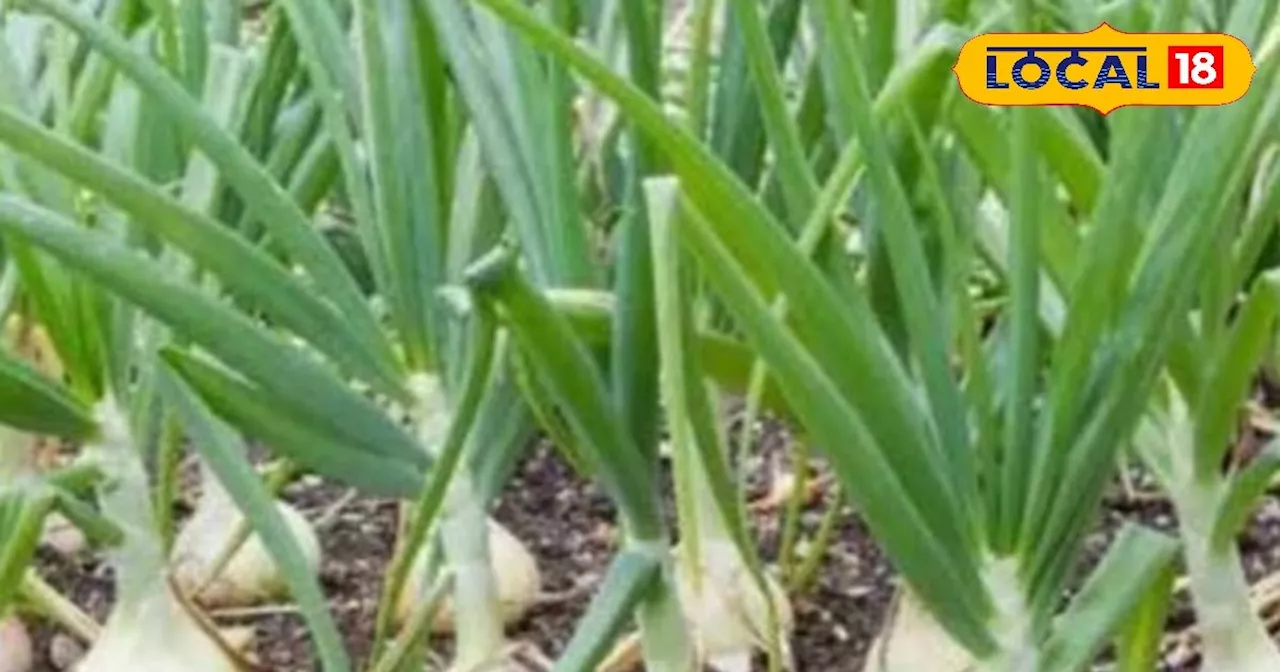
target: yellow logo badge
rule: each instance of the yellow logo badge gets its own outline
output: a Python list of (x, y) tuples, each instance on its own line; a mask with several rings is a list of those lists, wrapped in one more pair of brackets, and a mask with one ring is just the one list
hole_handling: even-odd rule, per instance
[(1207, 106), (1228, 104), (1244, 97), (1256, 69), (1247, 45), (1231, 35), (1200, 33), (1124, 33), (1104, 23), (1087, 33), (989, 33), (970, 39), (961, 49), (953, 70), (963, 93), (977, 103), (994, 106), (1049, 106), (1074, 105), (1092, 107), (1104, 115), (1123, 106)]

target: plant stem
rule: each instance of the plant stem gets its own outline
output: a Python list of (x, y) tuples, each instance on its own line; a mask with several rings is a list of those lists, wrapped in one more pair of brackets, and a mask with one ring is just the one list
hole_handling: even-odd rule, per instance
[(446, 574), (437, 579), (423, 602), (416, 606), (404, 629), (399, 635), (397, 640), (387, 653), (378, 660), (372, 672), (393, 672), (399, 669), (413, 651), (415, 646), (424, 643), (430, 622), (435, 616), (444, 597), (453, 584), (452, 576)]
[(1212, 535), (1227, 485), (1220, 473), (1198, 473), (1195, 462), (1196, 450), (1195, 431), (1185, 403), (1175, 393), (1169, 414), (1154, 426), (1149, 426), (1147, 435), (1135, 445), (1144, 461), (1150, 466), (1168, 493), (1178, 517), (1190, 588), (1203, 648), (1203, 669), (1207, 672), (1257, 672), (1280, 669), (1280, 656), (1263, 624), (1255, 613), (1238, 551), (1233, 542), (1215, 548)]
[(834, 490), (831, 503), (824, 515), (800, 565), (792, 573), (784, 575), (788, 582), (788, 593), (796, 595), (804, 594), (812, 588), (818, 573), (834, 535), (835, 526), (840, 517), (839, 513), (845, 503), (843, 493), (837, 484)]
[[(638, 607), (637, 614), (645, 669), (649, 672), (688, 672), (695, 669), (693, 652), (689, 646), (685, 621), (675, 589), (675, 580), (670, 562), (666, 562), (663, 574), (663, 580), (655, 582), (650, 594)], [(631, 544), (637, 547), (650, 546), (653, 542), (636, 541)]]
[(999, 646), (995, 656), (982, 662), (981, 668), (993, 672), (1012, 672), (1041, 669), (1040, 651), (1032, 629), (1033, 611), (1027, 603), (1025, 592), (1019, 578), (1016, 557), (996, 559), (989, 562), (983, 574), (995, 611), (991, 628)]
[(793, 573), (793, 566), (798, 538), (800, 516), (809, 488), (809, 445), (807, 439), (796, 442), (792, 456), (794, 483), (794, 487), (785, 504), (782, 528), (779, 545), (779, 553), (778, 566), (780, 574), (784, 577), (790, 577)]
[(440, 528), (445, 551), (446, 569), (455, 576), (453, 605), (456, 625), (457, 646), (454, 664), (459, 669), (476, 669), (490, 661), (505, 645), (499, 598), (490, 558), (488, 541), (489, 522), (484, 508), (475, 494), (467, 477), (456, 478), (451, 488), (445, 514)]
[(1205, 672), (1261, 672), (1280, 669), (1280, 655), (1261, 621), (1255, 614), (1238, 550), (1234, 543), (1215, 549), (1210, 539), (1220, 488), (1200, 485), (1172, 490), (1174, 504), (1179, 517), (1190, 589), (1197, 616), (1197, 625), (1202, 645)]
[[(474, 487), (469, 469), (464, 464), (454, 475), (444, 499), (439, 526), (445, 557), (445, 571), (453, 576), (453, 608), (457, 641), (454, 668), (464, 670), (478, 668), (490, 662), (504, 648), (505, 638), (499, 597), (490, 557), (488, 516), (484, 505)], [(446, 400), (438, 379), (425, 373), (411, 377), (409, 387), (416, 399), (414, 411), (415, 433), (420, 445), (434, 454), (441, 450), (451, 421)]]
[(155, 592), (154, 585), (157, 577), (164, 576), (166, 569), (165, 553), (155, 533), (156, 527), (148, 480), (141, 457), (135, 449), (125, 414), (109, 395), (98, 405), (97, 412), (101, 429), (101, 439), (86, 447), (86, 453), (94, 455), (98, 459), (106, 478), (100, 499), (103, 513), (119, 525), (124, 533), (123, 543), (111, 552), (117, 583), (117, 608), (129, 609)]
[(96, 640), (101, 631), (101, 627), (97, 622), (46, 582), (33, 570), (28, 570), (19, 589), (24, 602), (28, 604), (34, 612), (53, 621), (66, 629), (82, 641), (89, 644)]

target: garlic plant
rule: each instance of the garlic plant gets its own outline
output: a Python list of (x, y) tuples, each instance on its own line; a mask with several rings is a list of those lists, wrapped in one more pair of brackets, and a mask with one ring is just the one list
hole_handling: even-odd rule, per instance
[(77, 668), (77, 672), (112, 672), (123, 669), (156, 672), (187, 668), (199, 672), (232, 672), (239, 667), (224, 648), (181, 602), (168, 581), (156, 579), (166, 575), (166, 558), (157, 536), (147, 477), (122, 408), (109, 396), (95, 408), (102, 436), (84, 448), (85, 455), (100, 465), (106, 477), (100, 497), (103, 512), (123, 530), (124, 541), (107, 556), (115, 571), (115, 602), (103, 630)]
[[(1242, 456), (1232, 449), (1251, 428), (1238, 429), (1240, 402), (1248, 393), (1255, 372), (1272, 341), (1280, 308), (1280, 283), (1275, 270), (1253, 273), (1263, 252), (1259, 241), (1269, 236), (1280, 204), (1280, 145), (1245, 160), (1257, 161), (1258, 170), (1243, 199), (1227, 206), (1222, 236), (1237, 236), (1240, 242), (1214, 251), (1218, 274), (1204, 282), (1196, 323), (1183, 338), (1200, 356), (1171, 367), (1154, 396), (1135, 440), (1136, 451), (1170, 499), (1177, 514), (1190, 592), (1196, 611), (1204, 670), (1259, 671), (1280, 668), (1280, 652), (1254, 608), (1235, 538), (1280, 465), (1274, 442), (1253, 456)], [(1280, 44), (1280, 25), (1257, 52), (1261, 59), (1276, 59)]]
[[(195, 53), (169, 50), (180, 26), (156, 19), (159, 60), (137, 53), (122, 36), (138, 28), (129, 13), (96, 15), (63, 0), (36, 0), (20, 6), (50, 20), (60, 40), (81, 40), (123, 87), (84, 71), (75, 105), (110, 104), (102, 127), (90, 116), (86, 136), (101, 137), (103, 153), (93, 151), (12, 111), (0, 111), (0, 140), (56, 175), (91, 189), (111, 221), (136, 230), (129, 240), (163, 244), (158, 260), (117, 242), (105, 231), (81, 227), (63, 212), (13, 197), (0, 229), (39, 247), (154, 318), (160, 329), (140, 339), (164, 350), (162, 363), (142, 363), (168, 408), (182, 408), (187, 431), (201, 404), (304, 467), (379, 495), (417, 498), (437, 447), (420, 426), (435, 409), (413, 389), (416, 379), (439, 376), (445, 390), (467, 350), (435, 295), (444, 278), (501, 232), (490, 228), (480, 153), (494, 151), (490, 137), (478, 145), (452, 126), (452, 110), (422, 108), (423, 97), (439, 96), (436, 82), (403, 76), (404, 55), (437, 46), (417, 39), (433, 17), (400, 3), (358, 4), (350, 18), (355, 47), (342, 38), (345, 16), (326, 4), (283, 2), (270, 14), (276, 33), (261, 61), (235, 57), (235, 34), (210, 44), (189, 34)], [(442, 469), (450, 495), (437, 524), (423, 523), (442, 538), (452, 568), (467, 579), (454, 581), (460, 630), (456, 656), (462, 668), (488, 662), (503, 650), (502, 607), (495, 594), (484, 519), (530, 422), (521, 401), (512, 394), (484, 394), (489, 422), (477, 432), (462, 426), (469, 448), (463, 470)], [(308, 218), (341, 177), (340, 207), (353, 214), (363, 259), (339, 256)], [(214, 449), (223, 461), (213, 468), (241, 508), (260, 502), (260, 485), (246, 482), (242, 454), (224, 431), (207, 430), (209, 440), (196, 442), (206, 459)], [(298, 595), (308, 563), (303, 559), (287, 574), (309, 620), (325, 667), (341, 669), (348, 664), (317, 594)], [(547, 256), (546, 278), (588, 267), (558, 247)], [(178, 199), (152, 186), (158, 170), (182, 175)], [(277, 128), (271, 122), (286, 111), (311, 110), (311, 123)], [(378, 300), (364, 296), (353, 275), (362, 262), (369, 266)], [(149, 120), (173, 142), (150, 145), (138, 119)], [(438, 502), (408, 508), (416, 521), (436, 521)], [(403, 585), (400, 577), (390, 580), (384, 612), (391, 615)], [(393, 633), (380, 616), (376, 656)], [(554, 239), (529, 229), (528, 241), (551, 249)], [(104, 129), (127, 129), (139, 143), (132, 147)], [(421, 537), (399, 549), (410, 561), (424, 544)], [(537, 227), (542, 213), (526, 212), (522, 224)], [(306, 72), (294, 72), (288, 62), (301, 53)], [(264, 511), (245, 513), (260, 530)], [(410, 409), (409, 426), (402, 426), (398, 408)], [(431, 148), (464, 147), (456, 157)], [(412, 128), (416, 134), (406, 143), (401, 128)], [(425, 189), (418, 176), (437, 175)]]
[[(32, 490), (48, 502), (50, 495), (80, 528), (103, 545), (116, 582), (112, 612), (79, 668), (87, 672), (124, 669), (240, 669), (234, 650), (170, 583), (158, 507), (171, 507), (170, 500), (155, 501), (144, 459), (156, 415), (178, 416), (220, 481), (248, 513), (262, 541), (285, 571), (285, 579), (323, 649), (338, 651), (338, 637), (314, 579), (314, 561), (304, 560), (278, 511), (268, 506), (265, 487), (244, 461), (244, 449), (166, 369), (157, 352), (170, 342), (171, 333), (34, 253), (22, 237), (5, 235), (6, 249), (14, 255), (20, 292), (40, 317), (66, 374), (66, 389), (47, 383), (35, 386), (29, 376), (6, 368), (6, 373), (24, 384), (28, 399), (10, 398), (0, 419), (23, 431), (69, 437), (81, 442), (80, 454), (69, 469), (91, 472), (99, 507), (74, 502), (58, 487), (36, 482)], [(0, 111), (7, 134), (57, 168), (71, 166), (70, 175), (48, 171), (26, 157), (6, 153), (0, 163), (5, 189), (2, 220), (27, 223), (44, 232), (84, 232), (79, 218), (97, 220), (95, 243), (79, 249), (91, 256), (108, 249), (151, 265), (134, 288), (172, 285), (192, 266), (176, 263), (172, 250), (159, 260), (131, 249), (136, 226), (187, 232), (188, 245), (224, 254), (221, 269), (237, 266), (245, 279), (262, 267), (262, 259), (225, 254), (228, 234), (205, 226), (204, 216), (121, 168), (117, 161), (155, 166), (144, 149), (108, 145), (109, 160), (32, 123), (30, 111), (8, 101)], [(125, 89), (98, 86), (89, 87), (80, 103), (97, 107), (109, 98), (108, 124), (118, 131), (131, 131), (153, 122)], [(101, 192), (125, 204), (121, 212), (89, 199), (72, 201), (66, 179), (96, 181)], [(15, 92), (39, 84), (5, 68), (13, 62), (5, 44), (0, 46), (0, 72)], [(166, 304), (170, 310), (201, 303), (220, 305), (202, 289), (184, 286), (184, 298)], [(58, 596), (36, 594), (38, 611), (54, 614), (69, 608)], [(82, 8), (60, 6), (73, 19), (85, 19)], [(33, 405), (35, 415), (22, 415), (21, 403)], [(25, 577), (22, 571), (9, 567), (5, 577)], [(101, 78), (104, 71), (91, 69), (85, 77)], [(279, 288), (266, 284), (260, 289), (278, 293)], [(163, 143), (149, 149), (164, 155)], [(293, 363), (309, 361), (295, 353)], [(194, 178), (186, 186), (198, 192)], [(116, 22), (128, 16), (113, 13)], [(42, 527), (44, 518), (31, 518)]]
[[(828, 100), (865, 156), (865, 196), (875, 202), (869, 275), (879, 293), (802, 257), (783, 225), (694, 135), (668, 121), (656, 103), (557, 29), (511, 0), (478, 0), (539, 48), (562, 60), (614, 101), (668, 159), (689, 204), (674, 229), (708, 284), (766, 361), (795, 415), (828, 456), (867, 522), (933, 620), (985, 670), (1078, 669), (1085, 667), (1172, 559), (1174, 541), (1149, 531), (1128, 530), (1061, 614), (1058, 600), (1118, 449), (1134, 428), (1206, 266), (1228, 198), (1240, 194), (1248, 171), (1208, 156), (1253, 157), (1265, 146), (1276, 106), (1276, 58), (1262, 58), (1252, 92), (1238, 106), (1190, 113), (1167, 180), (1143, 179), (1143, 167), (1169, 146), (1152, 121), (1173, 112), (1130, 110), (1118, 120), (1108, 161), (1087, 163), (1099, 172), (1082, 180), (1072, 173), (1082, 168), (1036, 142), (1036, 133), (1047, 126), (1078, 140), (1069, 150), (1097, 155), (1071, 116), (1038, 110), (988, 111), (923, 93), (895, 119), (880, 119), (869, 95), (882, 82), (895, 80), (857, 47), (859, 28), (847, 3), (820, 0), (811, 4)], [(968, 258), (957, 244), (982, 190), (997, 192), (1011, 215), (1007, 281), (1012, 300), (989, 344), (976, 340), (972, 314), (956, 308), (952, 274), (938, 283), (921, 239), (922, 229), (943, 242), (944, 269)], [(1043, 349), (1039, 305), (1042, 263), (1041, 228), (1066, 220), (1059, 179), (1072, 206), (1094, 218), (1067, 278), (1053, 278), (1070, 303), (1044, 388), (1038, 380)], [(806, 213), (816, 200), (812, 166), (793, 150), (799, 133), (777, 91), (761, 88), (766, 125), (784, 166), (777, 174), (787, 209)], [(955, 144), (934, 141), (959, 134), (960, 150), (985, 161), (984, 151), (1002, 142), (974, 142), (976, 135), (996, 133), (1010, 121), (1013, 149), (952, 186), (939, 181), (939, 152), (964, 169)], [(1228, 27), (1256, 46), (1274, 19), (1274, 2), (1234, 4)], [(909, 183), (888, 138), (904, 139), (910, 161), (921, 168)], [(964, 387), (954, 380), (947, 350), (953, 338), (963, 344)], [(1012, 26), (1001, 18), (993, 27), (1032, 27), (1032, 3), (1020, 2)], [(781, 293), (790, 305), (786, 323), (776, 320), (768, 302)], [(1184, 17), (1171, 7), (1160, 25), (1182, 26)], [(1153, 202), (1145, 230), (1130, 219)], [(944, 112), (937, 129), (917, 125)], [(988, 346), (1001, 354), (1002, 365), (993, 369)], [(976, 114), (992, 123), (970, 124)]]
[(762, 570), (744, 521), (744, 506), (727, 480), (730, 473), (722, 430), (728, 420), (727, 410), (714, 386), (700, 375), (701, 367), (690, 347), (692, 304), (687, 300), (688, 274), (682, 270), (681, 251), (674, 233), (681, 216), (676, 180), (654, 178), (645, 184), (651, 221), (655, 285), (662, 373), (662, 398), (667, 411), (681, 543), (674, 551), (676, 585), (700, 663), (724, 672), (749, 672), (754, 651), (769, 650), (775, 662), (785, 649), (794, 622), (789, 601), (777, 580)]
[[(1271, 459), (1223, 475), (1215, 468), (1238, 378), (1257, 362), (1227, 334), (1253, 329), (1249, 309), (1227, 322), (1249, 256), (1274, 220), (1274, 175), (1261, 168), (1280, 109), (1275, 0), (1174, 3), (897, 2), (692, 0), (686, 82), (664, 81), (665, 4), (656, 0), (389, 0), (268, 3), (242, 26), (239, 2), (11, 0), (0, 50), (0, 228), (4, 246), (0, 298), (18, 291), (47, 331), (66, 383), (0, 365), (21, 403), (0, 405), (0, 422), (22, 433), (74, 439), (99, 507), (86, 506), (47, 473), (0, 481), (0, 541), (0, 610), (7, 609), (43, 527), (55, 508), (109, 555), (120, 598), (83, 669), (231, 669), (235, 648), (199, 615), (201, 605), (291, 596), (306, 619), (324, 670), (353, 668), (316, 579), (316, 539), (249, 464), (243, 434), (298, 468), (402, 503), (401, 531), (379, 605), (370, 670), (419, 668), (426, 631), (453, 630), (456, 669), (511, 665), (505, 628), (527, 611), (539, 589), (537, 559), (489, 513), (537, 422), (618, 507), (620, 547), (556, 668), (592, 671), (634, 624), (645, 670), (685, 672), (701, 662), (736, 671), (763, 649), (773, 670), (786, 666), (794, 614), (756, 550), (720, 431), (719, 396), (751, 389), (820, 451), (906, 584), (868, 670), (1082, 671), (1111, 638), (1120, 661), (1149, 660), (1154, 643), (1120, 626), (1155, 614), (1178, 544), (1143, 528), (1127, 529), (1081, 587), (1068, 580), (1118, 452), (1147, 414), (1144, 454), (1161, 472), (1187, 527), (1184, 547), (1213, 665), (1275, 666), (1238, 600), (1242, 581), (1229, 540)], [(1103, 119), (1062, 109), (984, 109), (959, 96), (948, 68), (966, 36), (993, 30), (1090, 29), (1103, 18), (1127, 29), (1226, 29), (1253, 46), (1259, 68), (1249, 96), (1223, 109), (1122, 109)], [(206, 496), (168, 554), (176, 443), (152, 452), (157, 423), (179, 425), (201, 460)], [(680, 545), (672, 547), (658, 492), (661, 409), (673, 440)], [(973, 271), (996, 276), (1001, 299), (990, 325), (967, 292)], [(220, 579), (206, 594), (207, 574), (241, 519), (253, 532)], [(572, 293), (609, 296), (603, 311), (571, 305)], [(1248, 193), (1247, 227), (1225, 228)], [(857, 257), (841, 252), (851, 229), (865, 245)], [(1009, 222), (994, 245), (983, 217)], [(1199, 379), (1232, 382), (1219, 400)], [(682, 90), (675, 115), (661, 93)], [(1167, 374), (1175, 393), (1152, 395)]]

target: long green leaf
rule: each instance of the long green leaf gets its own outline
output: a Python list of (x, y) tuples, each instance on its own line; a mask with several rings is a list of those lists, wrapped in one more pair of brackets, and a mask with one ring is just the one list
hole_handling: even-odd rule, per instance
[(312, 228), (305, 215), (246, 149), (217, 125), (179, 83), (154, 62), (137, 53), (124, 40), (83, 10), (62, 0), (23, 0), (25, 4), (49, 15), (77, 33), (138, 85), (167, 116), (220, 168), (223, 178), (236, 188), (249, 207), (291, 251), (308, 271), (317, 285), (342, 311), (367, 348), (378, 352), (389, 361), (394, 361), (388, 352), (389, 346), (377, 327), (373, 314), (336, 254)]
[(436, 144), (445, 141), (438, 135), (444, 127), (443, 120), (424, 117), (421, 111), (426, 108), (414, 38), (414, 7), (408, 3), (379, 0), (356, 4), (364, 78), (364, 113), (377, 213), (378, 244), (382, 245), (386, 268), (386, 285), (382, 288), (390, 302), (394, 320), (411, 366), (425, 367), (431, 363), (437, 341), (434, 326), (440, 318), (432, 308), (435, 290), (443, 279), (444, 261), (440, 189), (433, 159)]
[(0, 108), (0, 142), (43, 163), (50, 168), (96, 192), (132, 216), (136, 222), (183, 251), (230, 288), (252, 300), (272, 317), (320, 349), (392, 394), (400, 388), (394, 363), (381, 359), (364, 347), (347, 319), (303, 287), (299, 281), (262, 252), (213, 219), (189, 209), (144, 180), (125, 171), (96, 154), (72, 144), (36, 124)]
[(1236, 424), (1241, 398), (1247, 393), (1250, 382), (1273, 339), (1276, 316), (1280, 309), (1280, 275), (1273, 271), (1260, 278), (1235, 316), (1232, 328), (1219, 342), (1208, 363), (1208, 372), (1195, 407), (1193, 424), (1196, 429), (1196, 472), (1206, 477), (1219, 473), (1222, 456), (1229, 445), (1232, 431)]
[(472, 126), (480, 145), (486, 165), (527, 256), (532, 277), (540, 284), (552, 284), (555, 268), (546, 245), (547, 233), (542, 226), (536, 183), (520, 150), (522, 141), (517, 132), (518, 124), (511, 119), (511, 111), (504, 103), (492, 69), (496, 66), (485, 59), (476, 47), (470, 19), (460, 0), (418, 0), (431, 17), (443, 51), (453, 73), (456, 92), (466, 104)]
[(468, 274), (468, 283), (483, 300), (497, 303), (508, 327), (545, 388), (550, 391), (580, 443), (590, 468), (617, 502), (628, 527), (628, 533), (638, 540), (661, 539), (662, 529), (652, 471), (610, 406), (603, 377), (587, 349), (568, 324), (514, 267), (514, 257), (509, 249), (499, 247), (476, 263)]
[(469, 437), (477, 432), (476, 419), (481, 409), (494, 361), (496, 319), (483, 308), (473, 315), (469, 342), (471, 346), (462, 384), (441, 446), (423, 446), (436, 454), (431, 473), (419, 495), (407, 530), (401, 538), (395, 559), (387, 575), (375, 630), (375, 655), (379, 654), (385, 636), (389, 633), (394, 606), (400, 604), (401, 594), (412, 565), (439, 517), (446, 496), (462, 464)]
[(97, 425), (89, 408), (58, 385), (44, 376), (32, 366), (16, 358), (6, 351), (0, 349), (0, 423), (23, 431), (81, 441), (91, 438), (97, 433)]
[(818, 194), (818, 185), (813, 171), (806, 158), (799, 131), (787, 109), (785, 92), (781, 75), (772, 57), (773, 52), (765, 24), (760, 15), (760, 3), (749, 0), (733, 0), (731, 4), (745, 43), (747, 60), (758, 90), (763, 116), (775, 149), (779, 179), (788, 206), (789, 220), (798, 225), (808, 215)]
[(162, 354), (168, 365), (193, 389), (213, 411), (228, 422), (263, 441), (275, 452), (328, 477), (374, 495), (393, 497), (412, 497), (420, 491), (423, 481), (421, 459), (414, 461), (376, 454), (301, 417), (278, 407), (270, 396), (216, 366), (176, 349), (167, 348)]
[(999, 491), (1000, 502), (999, 527), (994, 535), (998, 549), (1008, 550), (1017, 540), (1033, 466), (1034, 411), (1040, 367), (1040, 319), (1039, 315), (1040, 285), (1039, 234), (1044, 187), (1040, 178), (1040, 165), (1033, 146), (1036, 141), (1030, 111), (1015, 108), (1013, 122), (1013, 151), (1012, 172), (1009, 181), (1012, 186), (1010, 215), (1009, 256), (1011, 314), (1009, 318), (1010, 361), (1007, 367), (1005, 420), (1003, 442), (1003, 466)]
[(1073, 672), (1086, 669), (1110, 636), (1132, 609), (1153, 588), (1167, 589), (1167, 585), (1158, 580), (1176, 557), (1178, 545), (1175, 540), (1157, 532), (1131, 526), (1122, 532), (1098, 567), (1056, 623), (1053, 634), (1045, 645), (1043, 668), (1046, 672)]
[(867, 73), (855, 41), (851, 6), (837, 0), (821, 0), (816, 14), (821, 18), (824, 59), (836, 95), (831, 106), (851, 119), (856, 136), (865, 149), (870, 192), (879, 218), (875, 230), (883, 235), (898, 299), (906, 318), (906, 325), (921, 372), (940, 440), (938, 448), (950, 464), (950, 482), (957, 492), (960, 515), (975, 519), (973, 509), (976, 504), (976, 469), (969, 440), (961, 397), (949, 365), (941, 303), (933, 288), (922, 240), (906, 190), (898, 173), (881, 125), (877, 121)]
[(717, 242), (701, 214), (691, 208), (680, 228), (682, 242), (702, 263), (702, 269), (736, 315), (770, 367), (797, 414), (818, 444), (823, 446), (877, 538), (883, 542), (897, 566), (948, 630), (976, 655), (989, 654), (994, 644), (985, 626), (987, 608), (974, 563), (928, 528), (919, 504), (911, 499), (886, 457), (885, 450), (837, 390), (817, 361), (775, 320), (763, 298), (746, 284), (744, 269), (732, 261), (727, 251)]
[(324, 595), (311, 572), (295, 537), (276, 506), (276, 502), (247, 458), (246, 447), (230, 428), (216, 420), (190, 390), (167, 371), (161, 381), (163, 394), (181, 417), (195, 449), (236, 503), (276, 564), (296, 601), (315, 643), (323, 669), (337, 671), (350, 670), (350, 661)]
[(653, 583), (661, 576), (661, 560), (633, 549), (627, 549), (614, 558), (577, 629), (553, 668), (553, 672), (592, 672), (601, 663)]
[(1115, 645), (1117, 672), (1149, 672), (1158, 668), (1166, 626), (1166, 620), (1174, 595), (1175, 567), (1170, 563), (1158, 576), (1140, 599), (1126, 622), (1121, 627)]
[(1241, 469), (1227, 480), (1225, 494), (1219, 505), (1209, 541), (1215, 550), (1227, 550), (1244, 526), (1259, 500), (1271, 486), (1274, 476), (1280, 469), (1280, 442), (1273, 440)]
[[(930, 522), (929, 529), (952, 549), (969, 549), (973, 545), (964, 538), (972, 528), (962, 520), (966, 512), (945, 475), (946, 465), (927, 428), (920, 425), (922, 406), (918, 395), (865, 305), (839, 295), (786, 239), (784, 231), (733, 175), (687, 132), (667, 120), (656, 104), (583, 50), (511, 0), (478, 0), (504, 17), (539, 46), (559, 56), (613, 99), (656, 141), (682, 179), (683, 190), (703, 213), (717, 238), (740, 261), (739, 271), (771, 297), (784, 284), (796, 330), (821, 368), (831, 374), (836, 393), (851, 400), (877, 441), (867, 445), (894, 446), (883, 455), (899, 467), (893, 471), (914, 496), (930, 504), (918, 510)], [(975, 571), (970, 555), (959, 555), (964, 571)]]
[(172, 278), (167, 268), (100, 232), (84, 229), (60, 216), (11, 197), (0, 197), (0, 230), (16, 234), (37, 245), (56, 258), (130, 302), (248, 376), (271, 397), (271, 405), (307, 418), (322, 429), (377, 454), (414, 464), (424, 464), (426, 458), (413, 442), (370, 400), (351, 389), (327, 366), (213, 298)]
[(45, 519), (54, 504), (52, 492), (29, 496), (25, 493), (8, 492), (0, 492), (0, 523), (4, 523), (0, 537), (0, 613), (6, 612), (24, 577), (32, 563), (43, 533)]

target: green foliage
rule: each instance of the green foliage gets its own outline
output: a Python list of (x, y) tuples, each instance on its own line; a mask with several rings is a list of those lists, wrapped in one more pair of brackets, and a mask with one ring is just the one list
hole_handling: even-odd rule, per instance
[[(1061, 601), (1113, 470), (1133, 435), (1162, 438), (1137, 450), (1183, 512), (1202, 513), (1210, 529), (1181, 532), (1188, 545), (1230, 557), (1231, 541), (1280, 465), (1273, 445), (1246, 464), (1224, 464), (1239, 407), (1277, 332), (1277, 292), (1266, 247), (1280, 222), (1280, 34), (1275, 1), (1098, 3), (691, 0), (683, 15), (657, 0), (379, 0), (277, 3), (20, 0), (8, 4), (0, 37), (0, 316), (20, 311), (45, 327), (65, 370), (58, 381), (0, 350), (0, 424), (92, 445), (108, 402), (124, 405), (138, 464), (156, 468), (155, 505), (169, 506), (178, 446), (160, 427), (186, 435), (282, 567), (327, 670), (352, 669), (331, 616), (247, 455), (245, 437), (296, 468), (403, 502), (408, 517), (383, 588), (371, 670), (415, 660), (417, 632), (396, 633), (390, 616), (418, 553), (441, 546), (445, 563), (487, 562), (482, 530), (451, 538), (441, 529), (494, 503), (539, 426), (571, 463), (612, 497), (623, 525), (620, 550), (556, 669), (593, 670), (633, 621), (640, 627), (648, 669), (682, 671), (689, 643), (670, 569), (673, 538), (693, 557), (709, 519), (722, 526), (760, 586), (765, 578), (733, 469), (753, 448), (724, 455), (717, 395), (734, 394), (788, 422), (826, 463), (894, 566), (948, 636), (993, 670), (1033, 655), (1036, 671), (1083, 670), (1110, 640), (1125, 671), (1149, 668), (1173, 578), (1175, 540), (1137, 527), (1124, 533), (1070, 601)], [(1103, 118), (1076, 110), (982, 108), (960, 95), (949, 68), (964, 39), (988, 30), (1090, 29), (1103, 19), (1131, 30), (1228, 30), (1249, 44), (1259, 67), (1247, 97), (1225, 108), (1124, 109)], [(102, 543), (134, 543), (100, 500), (23, 467), (21, 488), (0, 484), (0, 611), (16, 595), (45, 516), (56, 507)], [(679, 530), (664, 523), (659, 443), (671, 436)], [(428, 597), (475, 595), (445, 570), (431, 577)], [(459, 637), (459, 649), (501, 648), (470, 635)], [(423, 379), (439, 383), (441, 398), (420, 398)], [(99, 467), (88, 450), (71, 469)]]

